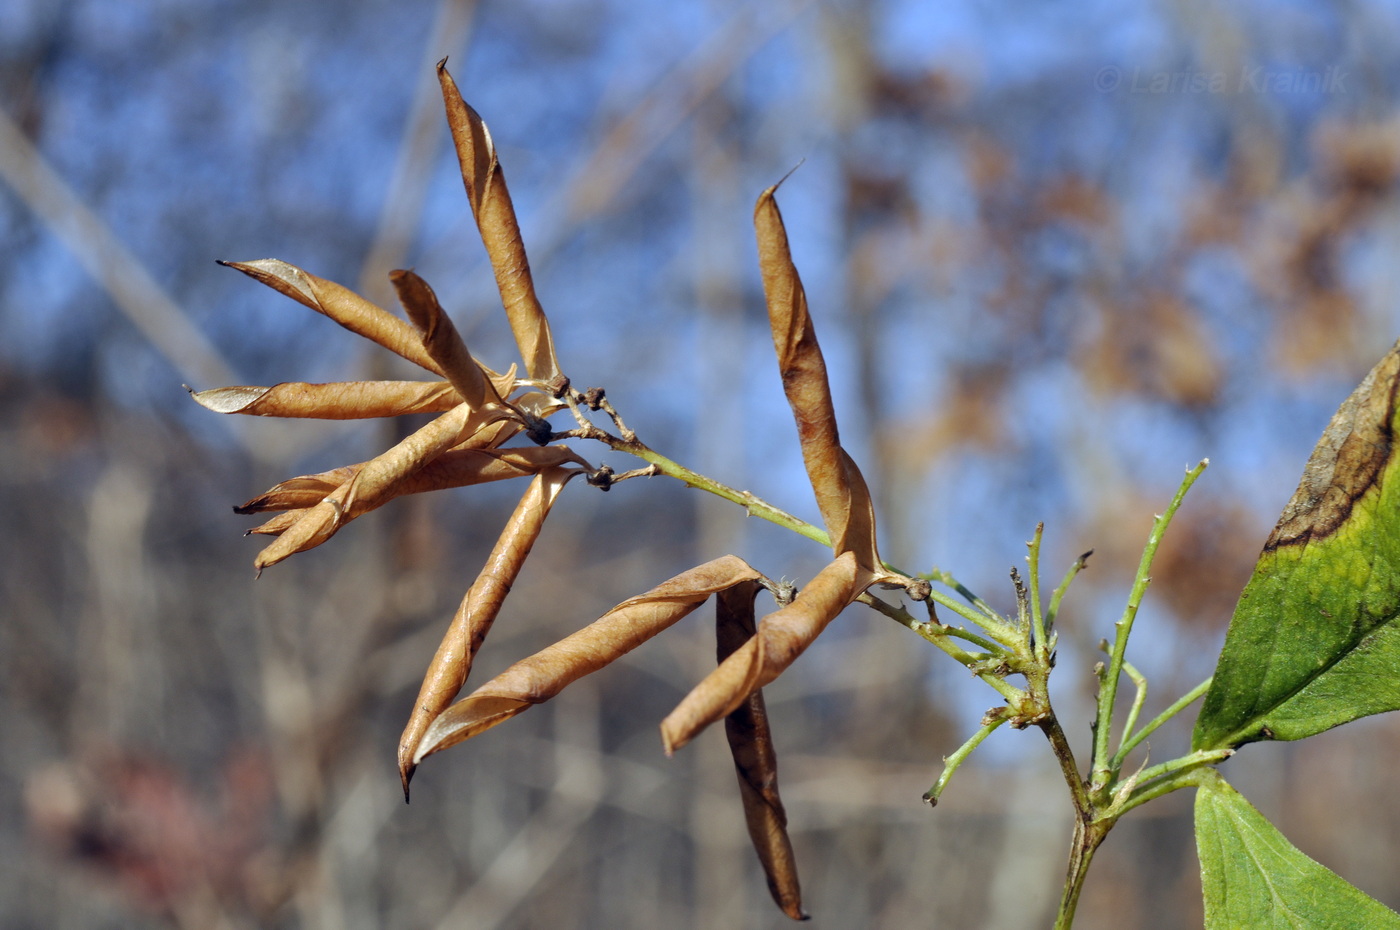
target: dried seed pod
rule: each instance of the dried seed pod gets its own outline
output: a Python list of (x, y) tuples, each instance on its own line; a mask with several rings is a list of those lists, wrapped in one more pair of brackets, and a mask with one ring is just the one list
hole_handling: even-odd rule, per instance
[(663, 721), (661, 727), (663, 745), (668, 755), (686, 744), (705, 727), (735, 711), (749, 695), (775, 679), (802, 653), (833, 619), (880, 576), (860, 564), (854, 553), (843, 553), (813, 578), (789, 605), (764, 617), (758, 626), (756, 635), (737, 649), (691, 691)]
[[(736, 770), (748, 831), (764, 870), (770, 892), (776, 904), (790, 917), (797, 920), (808, 919), (802, 907), (794, 853), (786, 828), (787, 817), (778, 792), (776, 755), (761, 690), (754, 690), (725, 720), (725, 730)], [(755, 635), (754, 600), (759, 586), (754, 582), (744, 582), (717, 594), (716, 602), (717, 659), (722, 662)]]
[(569, 480), (581, 473), (578, 469), (551, 467), (535, 476), (500, 535), (484, 566), (462, 601), (427, 671), (399, 745), (398, 761), (406, 799), (410, 779), (416, 766), (413, 760), (420, 740), (430, 724), (450, 705), (467, 679), (474, 659), (542, 528), (543, 523), (557, 497)]
[(404, 358), (438, 375), (444, 374), (423, 348), (419, 335), (408, 323), (335, 282), (320, 278), (277, 258), (244, 262), (220, 261), (222, 265), (236, 269), (306, 306), (331, 318), (344, 327), (394, 352)]
[(474, 422), (477, 412), (462, 404), (432, 421), (377, 457), (363, 464), (351, 478), (309, 509), (255, 558), (257, 572), (296, 553), (321, 544), (352, 519), (380, 505), (395, 495), (397, 486), (403, 479), (470, 435), (470, 431), (479, 428)]
[(246, 536), (255, 534), (279, 536), (304, 516), (308, 507), (302, 507), (277, 514), (263, 523), (244, 531)]
[(296, 418), (349, 419), (398, 416), (408, 414), (446, 412), (462, 402), (462, 397), (449, 382), (389, 381), (358, 381), (317, 384), (287, 381), (270, 387), (250, 386), (233, 386), (190, 393), (193, 399), (206, 408), (219, 413)]
[(390, 273), (391, 282), (411, 320), (420, 332), (424, 349), (443, 371), (466, 403), (477, 409), (500, 404), (501, 399), (468, 349), (449, 317), (442, 309), (433, 290), (421, 277), (409, 270), (395, 270)]
[(693, 611), (714, 593), (760, 576), (757, 572), (736, 556), (724, 556), (682, 573), (639, 596), (619, 604), (595, 622), (513, 666), (440, 714), (426, 730), (411, 761), (415, 765), (425, 757), (480, 733), (559, 693), (566, 685), (613, 662)]
[(796, 421), (806, 469), (836, 554), (853, 550), (864, 567), (875, 569), (881, 565), (876, 548), (873, 509), (868, 490), (856, 464), (842, 450), (823, 356), (811, 320), (801, 279), (793, 262), (783, 221), (774, 197), (776, 185), (764, 191), (756, 203), (754, 218), (761, 272), (772, 333), (785, 393)]
[[(392, 497), (485, 483), (534, 475), (549, 467), (573, 463), (590, 470), (593, 466), (566, 445), (520, 447), (504, 450), (488, 449), (452, 449), (408, 475), (392, 489)], [(313, 506), (350, 479), (363, 467), (361, 463), (314, 475), (300, 476), (283, 482), (234, 509), (242, 514), (298, 509)], [(382, 495), (376, 507), (392, 498)]]
[(481, 118), (463, 99), (447, 68), (445, 59), (436, 65), (448, 122), (457, 153), (468, 198), (497, 281), (504, 308), (530, 378), (547, 383), (558, 381), (561, 376), (549, 325), (536, 294), (514, 209), (489, 131)]

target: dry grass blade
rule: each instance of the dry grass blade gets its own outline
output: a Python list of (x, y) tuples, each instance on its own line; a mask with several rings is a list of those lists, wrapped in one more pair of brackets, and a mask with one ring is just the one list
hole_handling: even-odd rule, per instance
[(358, 381), (354, 382), (319, 383), (288, 382), (270, 386), (232, 386), (191, 393), (191, 397), (202, 406), (218, 413), (297, 418), (352, 419), (446, 412), (462, 402), (461, 394), (446, 382), (386, 381)]
[(309, 509), (255, 558), (257, 572), (296, 553), (320, 545), (351, 520), (391, 499), (396, 493), (396, 486), (407, 476), (434, 459), (469, 435), (475, 414), (465, 403), (432, 421), (377, 457), (363, 464), (350, 479)]
[(466, 403), (476, 410), (500, 404), (500, 398), (462, 339), (431, 288), (420, 276), (410, 270), (396, 270), (390, 273), (390, 280), (411, 320), (421, 333), (423, 348), (438, 365)]
[(408, 360), (438, 375), (445, 374), (423, 348), (418, 332), (405, 321), (337, 283), (318, 277), (276, 258), (244, 262), (218, 262), (223, 265), (236, 269), (306, 306), (329, 317), (347, 329), (380, 345)]
[[(725, 728), (736, 770), (749, 834), (765, 871), (768, 886), (775, 903), (790, 917), (796, 920), (808, 919), (801, 905), (800, 889), (793, 850), (786, 828), (787, 818), (778, 792), (776, 755), (761, 690), (756, 690), (725, 719)], [(717, 594), (716, 606), (717, 657), (721, 663), (755, 635), (754, 601), (759, 586), (755, 582), (746, 582)]]
[(722, 662), (718, 668), (698, 684), (661, 723), (663, 746), (668, 754), (685, 745), (704, 728), (733, 712), (755, 691), (773, 681), (811, 644), (833, 618), (880, 576), (860, 564), (854, 553), (848, 552), (840, 555), (806, 585), (791, 604), (763, 618), (755, 635)]
[(623, 602), (595, 622), (513, 666), (440, 714), (425, 733), (412, 760), (415, 765), (425, 757), (476, 735), (559, 693), (566, 685), (613, 662), (689, 614), (714, 593), (759, 577), (757, 572), (736, 556), (724, 556), (682, 573), (639, 596)]
[(772, 333), (785, 393), (796, 421), (804, 462), (835, 552), (855, 551), (862, 565), (873, 569), (880, 565), (874, 534), (873, 508), (868, 491), (856, 465), (842, 450), (825, 365), (808, 309), (804, 288), (793, 262), (783, 221), (774, 197), (776, 185), (764, 191), (756, 203), (754, 218), (761, 272)]
[(476, 579), (467, 592), (428, 668), (399, 745), (398, 762), (406, 800), (415, 764), (414, 759), (419, 743), (428, 727), (453, 702), (469, 675), (474, 657), (483, 642), (530, 551), (556, 498), (570, 479), (581, 473), (578, 469), (553, 467), (536, 475), (511, 516)]
[(553, 382), (561, 377), (549, 324), (536, 294), (512, 202), (489, 132), (483, 120), (463, 99), (445, 64), (445, 58), (437, 67), (448, 121), (460, 164), (466, 192), (494, 273), (508, 319), (530, 378), (547, 383)]

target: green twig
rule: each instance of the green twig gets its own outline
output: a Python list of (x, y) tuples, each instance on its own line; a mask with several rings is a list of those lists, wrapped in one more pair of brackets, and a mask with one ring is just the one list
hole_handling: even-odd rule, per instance
[(1007, 653), (990, 643), (984, 643), (990, 647), (988, 653), (978, 654), (967, 651), (952, 641), (952, 630), (934, 622), (919, 620), (901, 606), (892, 605), (866, 591), (856, 599), (915, 632), (967, 668), (993, 688), (1015, 707), (1024, 699), (1024, 692), (1007, 682), (994, 670), (1004, 663)]
[(1113, 777), (1109, 746), (1113, 717), (1113, 708), (1123, 667), (1126, 648), (1133, 624), (1149, 583), (1151, 566), (1165, 531), (1187, 492), (1208, 465), (1208, 460), (1204, 459), (1188, 471), (1165, 512), (1156, 518), (1146, 546), (1143, 552), (1132, 589), (1122, 619), (1115, 625), (1116, 633), (1110, 652), (1110, 660), (1100, 685), (1095, 726), (1091, 783), (1095, 790), (1102, 790)]
[(1146, 679), (1131, 663), (1124, 661), (1123, 666), (1124, 671), (1135, 685), (1135, 695), (1123, 727), (1123, 737), (1118, 754), (1114, 758), (1113, 769), (1117, 771), (1126, 752), (1122, 747), (1135, 726), (1146, 698), (1148, 687)]
[(949, 573), (934, 566), (928, 573), (918, 576), (931, 581), (937, 581), (954, 590), (988, 619), (999, 623), (1002, 617), (981, 598), (967, 588)]
[(981, 627), (996, 641), (1005, 645), (1015, 641), (1014, 632), (1011, 627), (994, 614), (989, 616), (979, 611), (974, 610), (936, 589), (932, 589), (929, 595), (929, 599), (957, 614), (965, 620)]
[[(1153, 732), (1204, 694), (1209, 687), (1213, 679), (1207, 678), (1181, 697), (1139, 731), (1124, 740), (1112, 763), (1114, 770), (1120, 768), (1126, 756)], [(1131, 723), (1125, 729), (1125, 735), (1131, 731)]]
[(1070, 567), (1060, 584), (1053, 590), (1046, 614), (1045, 625), (1047, 629), (1053, 629), (1061, 601), (1076, 575), (1087, 566), (1087, 561), (1094, 550), (1090, 550), (1077, 558)]
[(1047, 662), (1049, 654), (1046, 626), (1043, 618), (1039, 581), (1039, 560), (1044, 527), (1044, 522), (1037, 524), (1033, 538), (1028, 544), (1028, 579), (1034, 653), (1038, 661)]
[(952, 754), (944, 759), (944, 768), (934, 785), (923, 795), (923, 799), (931, 806), (936, 806), (939, 798), (956, 770), (969, 755), (994, 731), (1008, 720), (1007, 708), (999, 707), (985, 715), (981, 727), (961, 746)]
[(1115, 807), (1114, 816), (1119, 817), (1136, 807), (1183, 787), (1202, 784), (1203, 779), (1216, 775), (1212, 766), (1234, 755), (1235, 749), (1223, 749), (1201, 750), (1168, 762), (1145, 769), (1134, 776), (1135, 784), (1125, 801)]

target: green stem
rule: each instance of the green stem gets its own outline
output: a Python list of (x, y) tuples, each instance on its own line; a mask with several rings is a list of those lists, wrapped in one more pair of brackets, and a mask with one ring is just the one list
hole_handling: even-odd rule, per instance
[(1004, 646), (1008, 646), (1016, 642), (1017, 636), (1012, 627), (993, 615), (987, 615), (972, 609), (934, 588), (929, 595), (929, 599), (957, 614), (965, 620), (981, 627), (996, 641)]
[[(619, 438), (594, 427), (589, 436), (603, 442), (618, 451), (630, 454), (651, 464), (661, 473), (681, 481), (690, 487), (707, 492), (744, 507), (747, 513), (790, 530), (827, 547), (831, 546), (830, 537), (826, 531), (772, 505), (748, 491), (741, 491), (693, 471), (650, 448), (639, 440)], [(934, 571), (923, 578), (947, 584), (969, 599), (979, 609), (974, 611), (939, 591), (932, 591), (929, 596), (931, 600), (986, 630), (995, 641), (1011, 642), (1014, 634), (992, 609), (945, 572)], [(885, 563), (884, 568), (911, 577), (895, 566)]]
[(1126, 752), (1122, 747), (1126, 744), (1126, 739), (1136, 725), (1146, 698), (1148, 686), (1145, 677), (1130, 663), (1124, 660), (1123, 667), (1124, 671), (1134, 683), (1135, 689), (1135, 695), (1123, 727), (1123, 740), (1120, 744), (1120, 748), (1114, 759), (1113, 769), (1117, 771)]
[(977, 747), (984, 739), (1009, 719), (1005, 713), (994, 715), (992, 720), (983, 724), (970, 738), (951, 755), (944, 759), (944, 769), (935, 783), (922, 797), (931, 806), (935, 806), (954, 773), (962, 763)]
[(1165, 512), (1156, 518), (1146, 546), (1143, 552), (1133, 586), (1122, 618), (1116, 625), (1116, 634), (1110, 653), (1110, 661), (1100, 686), (1096, 718), (1091, 783), (1097, 791), (1103, 789), (1113, 777), (1112, 764), (1109, 748), (1113, 717), (1113, 709), (1122, 672), (1127, 643), (1139, 608), (1151, 579), (1150, 574), (1152, 563), (1165, 531), (1187, 492), (1208, 465), (1208, 460), (1203, 460), (1188, 471)]
[(952, 641), (952, 630), (939, 624), (917, 619), (901, 606), (892, 605), (866, 592), (858, 597), (857, 601), (871, 607), (916, 633), (970, 670), (995, 690), (1013, 706), (1018, 706), (1025, 696), (1025, 692), (1007, 682), (993, 671), (983, 668), (989, 660), (1001, 660), (1006, 654), (1000, 648), (988, 643), (990, 655), (980, 655), (969, 652)]
[(1052, 749), (1061, 766), (1063, 777), (1070, 791), (1076, 815), (1072, 842), (1064, 887), (1055, 925), (1056, 930), (1068, 930), (1072, 924), (1077, 905), (1094, 853), (1113, 825), (1112, 821), (1096, 821), (1094, 804), (1062, 727), (1052, 713), (1039, 725), (1051, 743)]
[[(1181, 697), (1139, 731), (1126, 739), (1115, 756), (1112, 764), (1115, 769), (1120, 768), (1127, 755), (1152, 733), (1166, 722), (1203, 695), (1212, 683), (1213, 678), (1207, 678)], [(1130, 729), (1130, 725), (1124, 729), (1126, 734)]]
[(994, 609), (981, 598), (967, 588), (949, 573), (934, 566), (929, 572), (919, 576), (926, 580), (937, 581), (954, 590), (981, 613), (986, 618), (1000, 623), (1001, 618)]
[(1040, 594), (1039, 579), (1039, 559), (1044, 528), (1044, 522), (1037, 524), (1033, 538), (1028, 544), (1028, 579), (1034, 653), (1037, 661), (1048, 663), (1049, 650)]
[(1143, 804), (1185, 787), (1203, 784), (1206, 780), (1219, 776), (1213, 766), (1232, 755), (1234, 750), (1229, 749), (1200, 751), (1157, 767), (1144, 770), (1138, 777), (1140, 782), (1116, 811), (1116, 816), (1120, 816)]
[(1094, 822), (1080, 818), (1075, 821), (1071, 852), (1063, 894), (1054, 926), (1055, 930), (1067, 930), (1071, 928), (1084, 883), (1094, 854), (1105, 838), (1113, 822)]
[(827, 547), (831, 546), (830, 537), (825, 531), (768, 503), (750, 492), (737, 490), (693, 471), (658, 453), (638, 440), (629, 441), (608, 435), (604, 441), (616, 450), (630, 454), (657, 467), (660, 472), (681, 481), (690, 487), (710, 493), (744, 507), (749, 515), (758, 517), (790, 530)]
[(1045, 626), (1049, 629), (1053, 629), (1061, 601), (1071, 583), (1078, 573), (1086, 567), (1088, 557), (1092, 554), (1092, 550), (1077, 558), (1070, 567), (1060, 584), (1053, 590), (1046, 614)]

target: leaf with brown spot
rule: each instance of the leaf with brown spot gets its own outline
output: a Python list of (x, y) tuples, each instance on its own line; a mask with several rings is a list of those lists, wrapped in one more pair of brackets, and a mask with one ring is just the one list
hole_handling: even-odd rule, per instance
[(683, 746), (707, 726), (733, 712), (756, 690), (765, 686), (783, 672), (844, 608), (880, 577), (861, 565), (853, 551), (839, 555), (805, 586), (791, 604), (762, 618), (755, 636), (738, 648), (680, 702), (661, 724), (663, 745), (668, 755)]
[(406, 799), (410, 780), (416, 765), (414, 759), (419, 743), (430, 724), (450, 705), (467, 679), (474, 659), (542, 528), (543, 523), (558, 495), (570, 479), (581, 473), (578, 469), (552, 467), (536, 475), (500, 535), (484, 566), (462, 601), (438, 649), (430, 663), (399, 745), (398, 762)]
[(513, 666), (440, 714), (425, 732), (411, 761), (415, 765), (428, 755), (447, 748), (495, 726), (537, 704), (551, 699), (570, 683), (613, 662), (680, 620), (717, 592), (761, 576), (740, 558), (731, 555), (718, 558), (674, 577), (639, 596), (626, 600), (586, 627)]
[(445, 59), (436, 66), (449, 125), (457, 153), (466, 192), (493, 270), (510, 325), (530, 378), (549, 384), (561, 377), (549, 324), (535, 292), (529, 265), (509, 191), (489, 131), (481, 118), (463, 99), (447, 68)]
[(202, 406), (218, 413), (295, 418), (350, 419), (397, 416), (409, 414), (445, 412), (463, 401), (461, 395), (447, 382), (389, 381), (357, 381), (353, 382), (319, 383), (287, 382), (271, 386), (232, 386), (191, 393), (191, 397)]
[(873, 504), (858, 467), (842, 449), (824, 361), (808, 309), (805, 291), (792, 259), (783, 221), (774, 197), (777, 185), (764, 191), (756, 203), (754, 217), (761, 272), (772, 333), (784, 390), (797, 426), (805, 466), (835, 553), (855, 552), (861, 565), (874, 570), (881, 565), (876, 546)]
[[(504, 450), (490, 449), (452, 449), (408, 475), (391, 490), (393, 497), (466, 486), (534, 475), (547, 468), (572, 462), (591, 470), (593, 466), (566, 445), (520, 447)], [(313, 506), (354, 476), (364, 464), (360, 463), (314, 475), (300, 476), (283, 482), (234, 509), (241, 514), (289, 510)], [(392, 498), (383, 495), (377, 507)]]
[[(736, 770), (749, 834), (763, 867), (771, 895), (782, 911), (795, 920), (808, 919), (801, 905), (800, 889), (793, 850), (786, 828), (787, 817), (778, 792), (776, 755), (761, 690), (756, 690), (725, 718), (726, 734)], [(759, 587), (756, 582), (744, 582), (718, 593), (716, 600), (717, 659), (722, 662), (755, 635), (754, 600)]]
[(1400, 710), (1400, 526), (1400, 352), (1398, 341), (1337, 410), (1305, 467), (1299, 486), (1269, 537), (1235, 609), (1211, 685), (1204, 698), (1193, 739), (1194, 749), (1227, 748), (1262, 739), (1299, 740), (1370, 714)]

